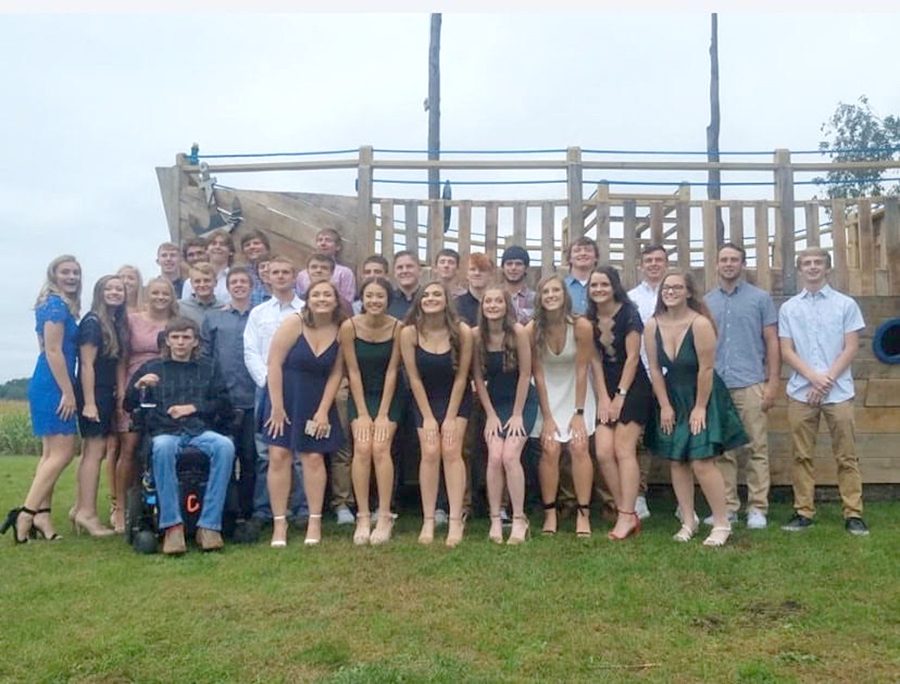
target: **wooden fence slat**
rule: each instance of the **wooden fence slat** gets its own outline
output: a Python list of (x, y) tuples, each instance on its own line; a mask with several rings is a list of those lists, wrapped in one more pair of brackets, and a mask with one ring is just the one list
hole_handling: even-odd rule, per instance
[(875, 295), (875, 247), (873, 225), (872, 221), (871, 200), (861, 198), (858, 203), (859, 234), (860, 270), (860, 295)]
[(405, 249), (408, 250), (418, 258), (418, 248), (419, 244), (418, 233), (418, 203), (415, 201), (407, 201), (404, 203), (405, 209), (405, 228), (406, 244)]
[(662, 202), (656, 201), (650, 202), (650, 234), (651, 242), (655, 244), (661, 244), (663, 240), (663, 222), (664, 214)]
[(690, 194), (690, 185), (682, 184), (676, 194), (678, 199), (676, 207), (676, 241), (677, 263), (679, 268), (685, 271), (689, 269), (691, 260), (690, 245), (691, 219)]
[(568, 147), (567, 152), (567, 187), (568, 209), (568, 240), (573, 241), (584, 235), (584, 220), (582, 154), (580, 147)]
[(527, 205), (523, 202), (518, 202), (514, 205), (513, 212), (513, 231), (512, 240), (514, 244), (525, 247), (526, 243), (527, 229)]
[(359, 148), (357, 186), (357, 223), (358, 229), (357, 242), (362, 254), (373, 254), (375, 247), (375, 224), (372, 209), (373, 179), (372, 171), (373, 153), (373, 146), (363, 146)]
[(888, 270), (889, 284), (888, 292), (892, 295), (900, 295), (900, 204), (895, 196), (885, 199), (885, 211), (881, 231), (881, 238), (886, 260), (886, 265)]
[(768, 208), (765, 202), (755, 202), (754, 207), (754, 219), (756, 254), (757, 272), (757, 286), (770, 293), (772, 288), (770, 266), (770, 248), (768, 230)]
[(810, 201), (806, 203), (805, 210), (805, 214), (807, 246), (812, 247), (816, 247), (820, 246), (820, 231), (819, 206), (817, 202)]
[(440, 200), (429, 200), (428, 205), (429, 209), (428, 216), (428, 237), (426, 245), (426, 255), (425, 259), (427, 264), (433, 264), (436, 254), (443, 246), (443, 202)]
[(845, 220), (846, 204), (845, 199), (835, 198), (832, 202), (832, 233), (833, 255), (833, 270), (832, 277), (836, 288), (846, 293), (849, 289), (848, 247)]
[(728, 205), (729, 215), (729, 240), (733, 243), (743, 247), (744, 243), (743, 214), (743, 202), (739, 201), (730, 201)]
[(380, 201), (381, 225), (381, 254), (391, 262), (395, 250), (394, 243), (395, 236), (394, 229), (394, 201), (390, 199), (385, 199)]
[(710, 291), (716, 286), (717, 282), (716, 270), (715, 271), (717, 243), (716, 239), (717, 217), (716, 206), (714, 202), (704, 201), (702, 206), (703, 250), (704, 272), (705, 276), (704, 291)]
[(542, 277), (546, 277), (555, 271), (554, 256), (554, 207), (552, 202), (544, 202), (541, 207), (541, 269)]
[(623, 201), (623, 263), (622, 268), (623, 278), (627, 288), (635, 287), (638, 281), (637, 277), (638, 243), (636, 232), (636, 200), (630, 199)]
[(498, 228), (499, 208), (496, 202), (487, 202), (485, 208), (485, 254), (493, 261), (497, 261), (497, 242)]
[(776, 265), (782, 269), (782, 292), (789, 295), (797, 293), (796, 269), (794, 264), (795, 258), (794, 179), (790, 151), (786, 149), (776, 149), (774, 157), (774, 161), (777, 166), (774, 172), (775, 190), (775, 198), (779, 204), (776, 214), (776, 235), (775, 246), (777, 258)]
[(471, 200), (465, 200), (460, 203), (458, 210), (458, 251), (460, 255), (460, 267), (464, 268), (468, 261), (471, 249), (471, 228), (472, 206)]
[(600, 257), (600, 262), (608, 262), (610, 258), (610, 204), (609, 199), (610, 197), (609, 186), (606, 182), (597, 186), (596, 195), (597, 200), (596, 213), (596, 241), (598, 245)]

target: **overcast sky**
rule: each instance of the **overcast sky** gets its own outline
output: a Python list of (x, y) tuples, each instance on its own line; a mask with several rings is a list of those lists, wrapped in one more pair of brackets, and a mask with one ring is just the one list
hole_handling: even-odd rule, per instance
[[(0, 86), (4, 102), (1, 131), (0, 196), (3, 205), (0, 259), (13, 287), (0, 302), (0, 381), (30, 375), (37, 351), (31, 308), (48, 262), (59, 253), (76, 253), (85, 269), (84, 310), (90, 305), (90, 288), (98, 277), (130, 262), (152, 275), (156, 245), (169, 237), (153, 167), (170, 163), (195, 140), (205, 153), (318, 150), (372, 146), (423, 149), (427, 139), (427, 116), (421, 103), (427, 94), (428, 14), (264, 15), (206, 12), (187, 15), (0, 15)], [(679, 14), (606, 12), (589, 14), (444, 15), (442, 39), (442, 140), (444, 149), (564, 148), (704, 149), (708, 110), (708, 14), (699, 11)], [(820, 126), (839, 103), (866, 94), (879, 113), (900, 113), (900, 96), (891, 61), (900, 25), (898, 14), (753, 14), (719, 14), (722, 120), (721, 149), (816, 148)], [(353, 193), (352, 175), (220, 176), (227, 185)], [(419, 187), (379, 186), (377, 195), (422, 196)], [(516, 189), (512, 194), (559, 196), (563, 187)], [(454, 197), (485, 197), (488, 190), (455, 190)]]

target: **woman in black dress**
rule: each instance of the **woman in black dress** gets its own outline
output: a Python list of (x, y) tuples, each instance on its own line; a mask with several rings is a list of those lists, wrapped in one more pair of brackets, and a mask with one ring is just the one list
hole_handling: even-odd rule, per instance
[(637, 442), (651, 409), (652, 391), (640, 354), (643, 327), (638, 309), (629, 299), (616, 270), (609, 266), (601, 266), (592, 273), (589, 280), (587, 318), (591, 322), (597, 355), (592, 366), (598, 391), (597, 426), (595, 437), (596, 453), (601, 472), (613, 495), (618, 513), (616, 524), (608, 534), (608, 539), (618, 541), (640, 532), (640, 520), (635, 511), (640, 475), (636, 452)]
[(115, 533), (102, 524), (97, 513), (97, 492), (101, 463), (105, 455), (107, 437), (115, 431), (117, 367), (124, 362), (128, 336), (126, 309), (126, 289), (123, 280), (118, 275), (107, 275), (98, 280), (94, 288), (91, 309), (79, 324), (79, 366), (76, 393), (79, 429), (82, 439), (82, 455), (78, 470), (77, 499), (72, 519), (76, 532), (86, 531), (92, 536), (107, 536)]
[(462, 512), (466, 475), (462, 454), (462, 446), (471, 407), (471, 394), (468, 390), (468, 378), (472, 354), (472, 335), (469, 327), (457, 319), (446, 285), (434, 280), (419, 291), (408, 314), (400, 338), (401, 352), (414, 400), (413, 411), (421, 448), (420, 472), (419, 477), (424, 520), (419, 540), (423, 544), (432, 543), (434, 535), (434, 520), (440, 468), (443, 462), (450, 510), (450, 516), (446, 544), (452, 548), (462, 540), (464, 526)]

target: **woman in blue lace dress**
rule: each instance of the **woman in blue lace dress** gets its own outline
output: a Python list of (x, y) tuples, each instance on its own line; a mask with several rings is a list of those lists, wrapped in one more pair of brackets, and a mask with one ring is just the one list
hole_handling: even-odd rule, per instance
[(48, 264), (46, 281), (35, 303), (36, 330), (40, 352), (28, 391), (33, 431), (42, 441), (42, 454), (32, 483), (23, 505), (10, 511), (0, 531), (13, 527), (14, 541), (21, 544), (33, 536), (51, 540), (58, 539), (50, 518), (51, 497), (57, 480), (74, 455), (76, 426), (75, 369), (78, 350), (78, 321), (81, 293), (81, 267), (73, 255), (61, 255)]

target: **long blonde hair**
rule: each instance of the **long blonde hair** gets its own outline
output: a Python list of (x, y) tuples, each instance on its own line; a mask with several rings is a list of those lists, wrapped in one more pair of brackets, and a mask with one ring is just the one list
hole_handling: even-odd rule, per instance
[[(117, 270), (116, 275), (121, 277), (124, 271), (128, 270), (133, 271), (137, 279), (137, 284), (132, 294), (128, 292), (128, 287), (126, 284), (126, 309), (137, 311), (143, 309), (144, 299), (144, 285), (142, 275), (138, 268), (129, 264), (124, 264)], [(125, 281), (123, 278), (123, 285), (125, 285)]]
[(533, 347), (535, 354), (542, 357), (547, 348), (547, 330), (550, 324), (547, 312), (542, 303), (542, 291), (547, 284), (554, 280), (558, 280), (562, 288), (564, 300), (563, 307), (563, 320), (567, 325), (573, 322), (572, 313), (572, 300), (563, 278), (555, 273), (544, 278), (538, 283), (535, 297), (534, 330), (534, 343)]
[(81, 265), (73, 255), (65, 254), (57, 257), (51, 261), (47, 268), (45, 281), (39, 293), (35, 303), (35, 309), (44, 304), (50, 295), (57, 295), (64, 301), (71, 314), (77, 319), (80, 314), (82, 286), (82, 282), (80, 278), (77, 291), (73, 297), (68, 295), (61, 290), (56, 281), (57, 276), (56, 271), (61, 264), (69, 262), (75, 263), (81, 271)]

